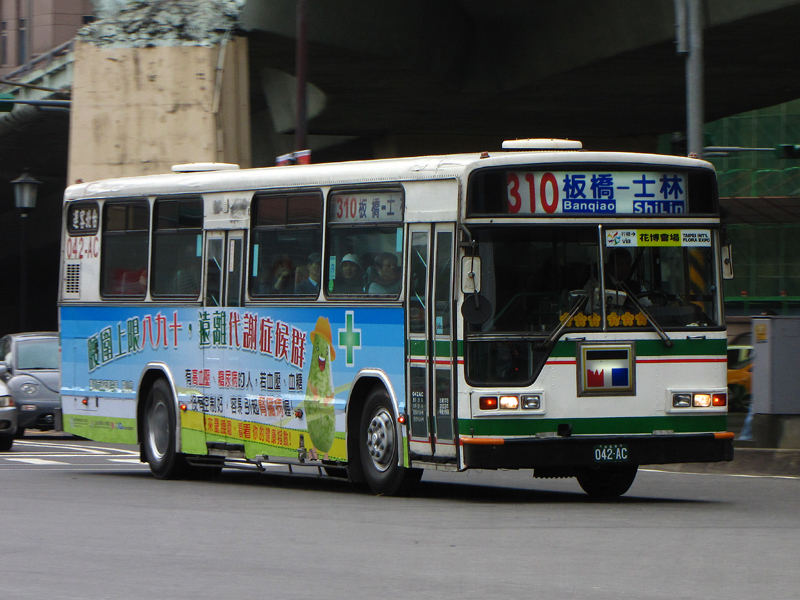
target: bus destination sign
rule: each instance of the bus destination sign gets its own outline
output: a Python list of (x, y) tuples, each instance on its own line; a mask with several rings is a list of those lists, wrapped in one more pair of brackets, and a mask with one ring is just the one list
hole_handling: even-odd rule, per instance
[(69, 205), (66, 219), (67, 229), (70, 236), (80, 236), (93, 235), (97, 234), (99, 226), (99, 207), (97, 202), (83, 202)]
[(329, 218), (331, 223), (347, 223), (354, 224), (385, 223), (402, 221), (403, 215), (403, 206), (402, 193), (398, 190), (382, 190), (380, 191), (356, 191), (335, 193), (330, 196), (330, 205)]
[(564, 172), (508, 171), (507, 176), (507, 215), (566, 215), (589, 214), (593, 215), (670, 214), (679, 214), (687, 212), (686, 174), (673, 172), (599, 172)]

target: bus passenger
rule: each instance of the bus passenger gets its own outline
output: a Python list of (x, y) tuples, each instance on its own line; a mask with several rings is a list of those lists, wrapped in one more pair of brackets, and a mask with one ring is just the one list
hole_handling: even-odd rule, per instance
[(321, 264), (321, 253), (312, 253), (308, 258), (307, 266), (308, 270), (308, 277), (296, 285), (294, 290), (296, 294), (318, 294), (320, 284)]
[(343, 258), (340, 264), (339, 274), (334, 281), (333, 294), (364, 294), (364, 282), (361, 268), (358, 263), (358, 257), (354, 254), (346, 254)]
[(375, 265), (377, 272), (377, 278), (369, 287), (369, 294), (376, 294), (395, 295), (399, 293), (402, 284), (400, 271), (397, 258), (393, 253), (383, 252), (376, 257), (375, 261)]
[(290, 295), (294, 293), (294, 277), (295, 269), (294, 264), (288, 255), (282, 255), (273, 264), (270, 271), (270, 275), (268, 281), (261, 281), (259, 287), (259, 294), (284, 295)]

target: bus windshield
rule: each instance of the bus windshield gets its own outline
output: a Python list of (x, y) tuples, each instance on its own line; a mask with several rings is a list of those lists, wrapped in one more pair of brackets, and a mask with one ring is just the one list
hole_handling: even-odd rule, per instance
[[(481, 261), (481, 295), (488, 300), (492, 312), (485, 322), (468, 324), (470, 371), (474, 379), (489, 382), (523, 382), (532, 380), (538, 370), (535, 355), (544, 360), (549, 352), (540, 345), (561, 325), (563, 332), (666, 330), (721, 327), (721, 317), (711, 232), (707, 230), (671, 230), (599, 228), (595, 226), (549, 226), (529, 227), (472, 227)], [(512, 371), (505, 368), (504, 356), (515, 357), (516, 364)], [(507, 335), (510, 339), (498, 341), (497, 335)]]
[[(703, 235), (708, 244), (694, 246), (666, 245), (619, 246), (601, 245), (597, 227), (544, 227), (522, 228), (492, 227), (474, 229), (482, 262), (482, 294), (491, 302), (492, 314), (486, 322), (470, 326), (472, 332), (517, 333), (547, 335), (563, 320), (576, 303), (583, 301), (583, 309), (573, 317), (567, 327), (573, 329), (646, 328), (651, 319), (665, 329), (688, 327), (715, 327), (721, 324), (710, 231), (687, 231), (663, 234), (685, 239), (689, 235)], [(663, 233), (649, 230), (608, 230), (601, 232), (606, 238), (633, 231), (642, 239), (658, 236), (659, 244)], [(606, 284), (600, 287), (601, 271)]]

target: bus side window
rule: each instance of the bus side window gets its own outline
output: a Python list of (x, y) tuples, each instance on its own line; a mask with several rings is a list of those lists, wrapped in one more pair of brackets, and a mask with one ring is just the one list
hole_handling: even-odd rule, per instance
[(102, 262), (100, 284), (100, 291), (103, 296), (116, 296), (143, 297), (147, 289), (149, 221), (149, 206), (146, 200), (121, 202), (106, 202), (103, 213), (102, 248)]
[(153, 273), (152, 292), (154, 296), (172, 296), (188, 298), (196, 298), (200, 292), (202, 273), (202, 247), (203, 203), (201, 198), (182, 198), (180, 199), (157, 199), (155, 203), (154, 216), (153, 255), (152, 262)]
[(329, 234), (327, 271), (324, 275), (327, 281), (326, 288), (327, 294), (332, 296), (361, 295), (365, 294), (398, 297), (402, 284), (402, 251), (397, 247), (402, 248), (402, 227), (332, 227)]
[(305, 192), (299, 194), (261, 195), (255, 196), (252, 214), (251, 270), (249, 280), (250, 295), (255, 297), (266, 296), (297, 296), (314, 297), (318, 295), (320, 283), (317, 267), (322, 245), (322, 195), (318, 192)]

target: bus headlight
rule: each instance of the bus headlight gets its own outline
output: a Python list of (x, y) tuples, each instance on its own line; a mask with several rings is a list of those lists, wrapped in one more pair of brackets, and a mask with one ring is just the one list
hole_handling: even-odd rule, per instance
[(539, 410), (541, 407), (541, 396), (537, 394), (538, 395), (522, 395), (522, 410)]
[(682, 393), (672, 393), (672, 408), (698, 408), (723, 407), (727, 407), (727, 394), (723, 392), (713, 393), (704, 392), (702, 393), (680, 392)]
[(673, 394), (673, 407), (678, 408), (687, 408), (691, 407), (692, 403), (692, 394), (688, 393), (681, 393), (679, 394)]
[(500, 409), (511, 410), (515, 410), (519, 408), (519, 398), (516, 396), (501, 396), (499, 400)]
[(694, 394), (692, 404), (695, 407), (711, 407), (711, 394), (707, 394)]

